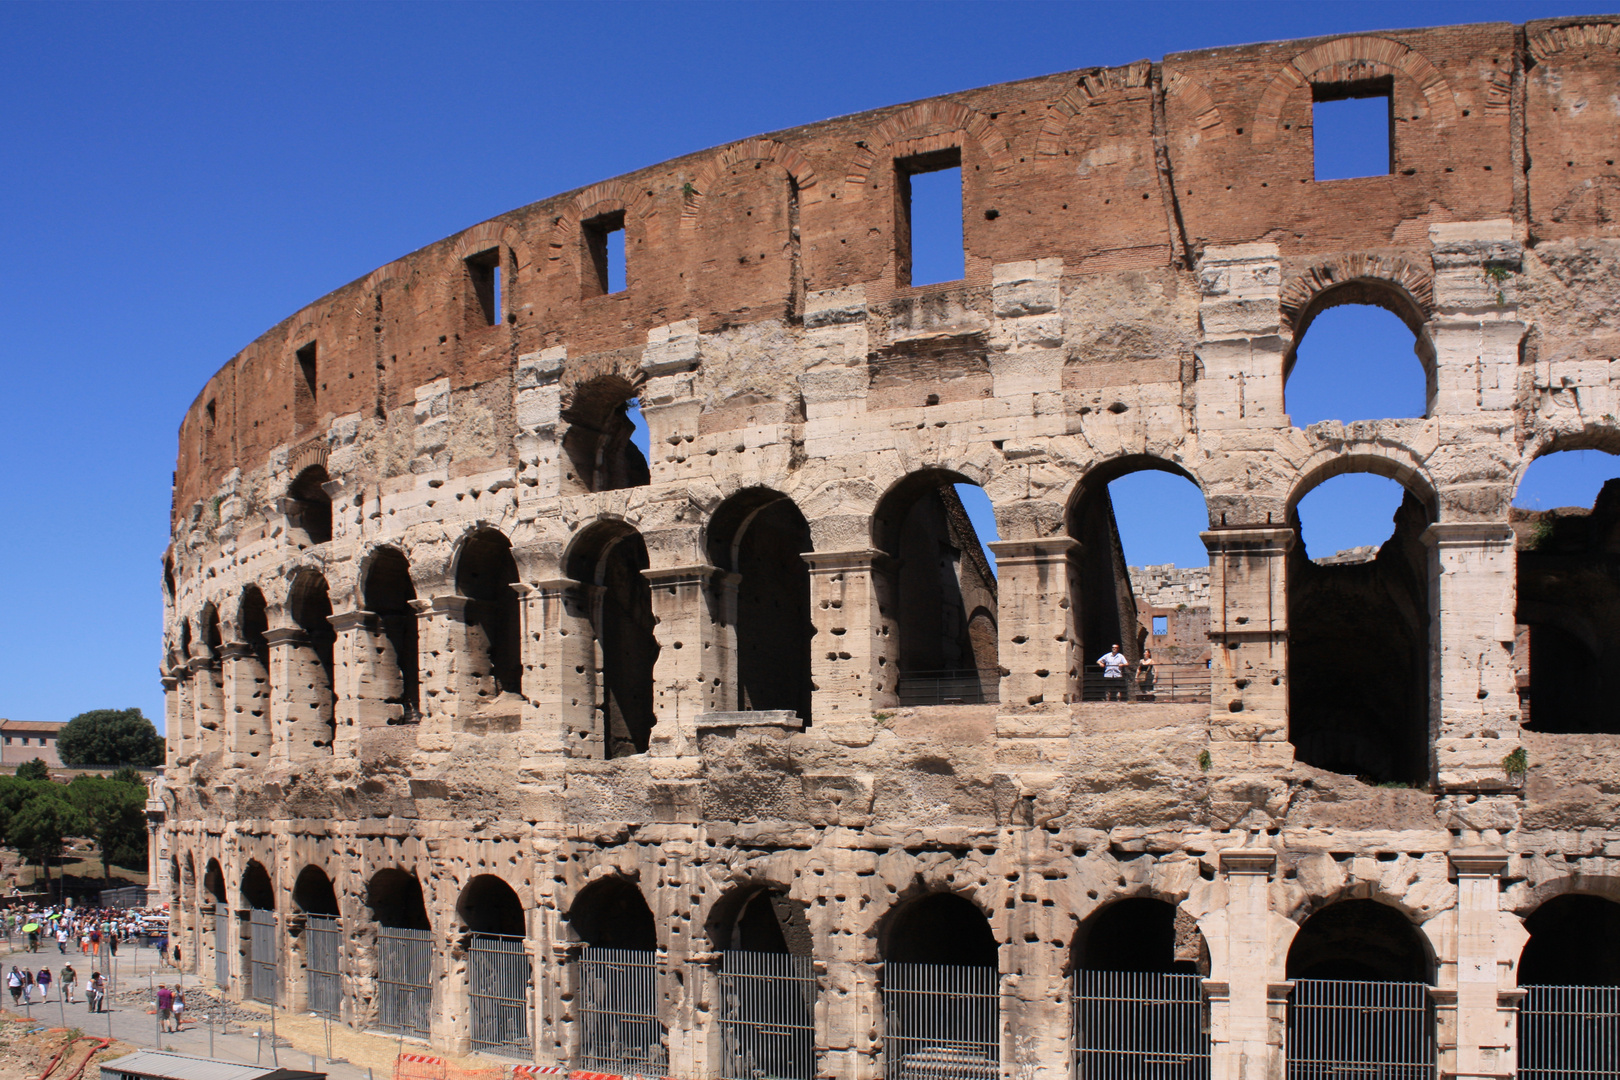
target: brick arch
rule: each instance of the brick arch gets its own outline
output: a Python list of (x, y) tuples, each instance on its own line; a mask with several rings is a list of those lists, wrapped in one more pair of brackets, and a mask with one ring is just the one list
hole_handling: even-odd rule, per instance
[(652, 204), (653, 193), (640, 184), (614, 179), (595, 184), (581, 190), (564, 204), (554, 219), (546, 258), (548, 262), (559, 263), (571, 276), (571, 280), (577, 279), (580, 271), (580, 228), (582, 222), (605, 213), (624, 211), (627, 230), (631, 221), (645, 218)]
[(1430, 271), (1397, 256), (1353, 252), (1318, 263), (1294, 275), (1283, 287), (1280, 296), (1281, 311), (1291, 330), (1296, 347), (1317, 314), (1329, 307), (1347, 303), (1364, 303), (1382, 307), (1398, 316), (1420, 337), (1433, 309), (1433, 279)]
[(1225, 118), (1207, 87), (1203, 84), (1193, 82), (1186, 74), (1177, 72), (1165, 85), (1164, 93), (1167, 99), (1179, 99), (1189, 114), (1193, 124), (1205, 138), (1221, 138), (1227, 133)]
[(1042, 156), (1055, 156), (1061, 153), (1070, 121), (1088, 106), (1124, 96), (1130, 91), (1150, 87), (1151, 62), (1144, 60), (1120, 67), (1092, 69), (1080, 75), (1075, 86), (1049, 105), (1037, 138), (1036, 153)]
[(1282, 108), (1292, 92), (1318, 81), (1320, 73), (1332, 69), (1337, 77), (1331, 81), (1347, 81), (1379, 76), (1400, 74), (1413, 79), (1426, 100), (1434, 122), (1444, 124), (1456, 120), (1458, 112), (1454, 92), (1441, 71), (1422, 54), (1393, 39), (1367, 35), (1358, 35), (1331, 40), (1300, 53), (1276, 75), (1264, 94), (1256, 110), (1253, 128), (1255, 144), (1269, 144), (1279, 136)]
[(680, 226), (687, 231), (694, 229), (706, 195), (728, 168), (748, 162), (772, 162), (782, 167), (795, 181), (801, 192), (814, 187), (818, 179), (809, 160), (795, 148), (768, 138), (752, 138), (732, 145), (712, 156), (696, 174), (684, 195)]
[(1010, 142), (997, 124), (987, 115), (953, 101), (934, 100), (917, 104), (900, 111), (877, 125), (867, 146), (860, 146), (852, 157), (845, 184), (849, 199), (861, 199), (871, 170), (881, 154), (903, 157), (962, 145), (967, 137), (974, 140), (997, 173), (1015, 163)]
[(1548, 62), (1560, 53), (1577, 49), (1600, 49), (1620, 52), (1620, 24), (1609, 22), (1591, 22), (1545, 28), (1530, 36), (1527, 42), (1528, 51), (1539, 62)]

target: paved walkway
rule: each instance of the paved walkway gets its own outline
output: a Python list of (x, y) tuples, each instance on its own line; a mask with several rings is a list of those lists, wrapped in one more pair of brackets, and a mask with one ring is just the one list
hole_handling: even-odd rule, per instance
[[(161, 983), (213, 990), (196, 976), (164, 966), (156, 949), (123, 946), (115, 959), (105, 954), (97, 961), (72, 950), (64, 957), (53, 943), (32, 954), (25, 946), (11, 951), (0, 937), (0, 969), (8, 974), (12, 966), (37, 970), (42, 964), (56, 974), (64, 962), (72, 964), (79, 976), (76, 1005), (66, 1005), (54, 984), (49, 1001), (13, 1009), (7, 992), (4, 1001), (6, 1014), (29, 1016), (49, 1026), (79, 1027), (87, 1035), (106, 1035), (145, 1047), (159, 1047), (182, 1053), (327, 1073), (334, 1080), (391, 1080), (397, 1053), (430, 1053), (469, 1068), (510, 1068), (512, 1062), (446, 1055), (418, 1043), (353, 1030), (309, 1015), (276, 1010), (273, 1020), (268, 1009), (257, 1003), (230, 1003), (226, 1011), (238, 1018), (223, 1022), (194, 1003), (187, 1011), (188, 1022), (181, 1033), (159, 1033), (153, 1004), (156, 986)], [(109, 1010), (92, 1015), (84, 1002), (84, 986), (92, 970), (101, 970), (113, 980), (108, 997)], [(142, 992), (136, 1000), (124, 997), (131, 990)]]

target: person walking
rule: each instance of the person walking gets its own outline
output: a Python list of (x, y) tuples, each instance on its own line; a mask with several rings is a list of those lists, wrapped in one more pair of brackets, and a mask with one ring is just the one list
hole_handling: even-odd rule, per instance
[(99, 971), (93, 971), (87, 986), (87, 1004), (91, 1013), (98, 1013), (102, 1011), (102, 1005), (105, 992), (105, 984)]
[(99, 957), (101, 942), (101, 931), (97, 928), (92, 928), (90, 932), (90, 939), (91, 953), (92, 957)]
[(181, 1032), (186, 1004), (183, 986), (177, 986), (174, 991), (172, 1009), (176, 1033)]
[(65, 955), (67, 945), (69, 938), (69, 932), (64, 923), (59, 921), (56, 937), (59, 948), (59, 954)]
[(20, 970), (13, 965), (7, 979), (14, 1007), (19, 1006), (23, 985)]
[(52, 973), (48, 967), (42, 967), (35, 978), (37, 984), (41, 1003), (48, 1001), (50, 988), (53, 981)]
[(70, 964), (66, 964), (61, 968), (60, 977), (61, 990), (65, 1004), (75, 1004), (74, 995), (76, 980), (76, 971)]
[(1105, 700), (1114, 701), (1123, 701), (1127, 699), (1128, 680), (1124, 672), (1129, 665), (1128, 658), (1120, 653), (1118, 643), (1111, 645), (1110, 651), (1096, 662), (1103, 670)]
[(118, 945), (119, 939), (116, 931), (109, 935), (108, 940), (108, 948), (111, 957), (116, 957), (118, 953)]
[(31, 969), (24, 968), (22, 973), (23, 989), (23, 1000), (25, 1005), (32, 1003), (33, 995), (35, 984), (35, 978)]
[(173, 1016), (173, 993), (166, 984), (159, 984), (156, 991), (156, 1006), (158, 1015), (160, 1030), (165, 1033), (169, 1032)]

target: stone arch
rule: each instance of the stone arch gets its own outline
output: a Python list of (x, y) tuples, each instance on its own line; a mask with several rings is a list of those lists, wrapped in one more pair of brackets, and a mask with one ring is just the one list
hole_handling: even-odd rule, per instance
[(516, 890), (499, 875), (485, 873), (473, 876), (461, 890), (456, 903), (456, 913), (463, 927), (470, 933), (511, 937), (522, 937), (526, 935), (526, 910)]
[(412, 580), (410, 562), (399, 548), (383, 544), (368, 552), (361, 564), (361, 607), (375, 616), (378, 638), (371, 690), (387, 706), (389, 724), (412, 723), (420, 716), (420, 685), (418, 647), (418, 614), (414, 605), (417, 595)]
[(897, 897), (877, 926), (879, 953), (885, 961), (907, 963), (929, 963), (998, 968), (1000, 942), (993, 927), (991, 916), (980, 904), (959, 892), (939, 889), (921, 889)]
[(238, 890), (241, 902), (244, 907), (252, 909), (273, 911), (277, 909), (275, 887), (271, 876), (265, 865), (256, 859), (249, 859), (239, 880)]
[(725, 171), (737, 165), (749, 162), (772, 162), (782, 167), (802, 192), (815, 186), (818, 179), (809, 160), (795, 148), (772, 139), (759, 137), (733, 144), (715, 154), (699, 169), (683, 194), (681, 229), (689, 231), (695, 228), (706, 195)]
[(1620, 986), (1620, 899), (1572, 887), (1541, 900), (1525, 917), (1524, 925), (1528, 935), (1517, 966), (1519, 985), (1592, 986)]
[[(1423, 95), (1435, 124), (1444, 125), (1458, 118), (1454, 92), (1440, 70), (1423, 55), (1392, 39), (1368, 35), (1335, 38), (1302, 52), (1280, 70), (1266, 90), (1256, 110), (1253, 126), (1254, 143), (1265, 146), (1278, 138), (1283, 105), (1296, 89), (1319, 82), (1354, 82), (1396, 73), (1412, 79)], [(1318, 78), (1329, 71), (1331, 78)]]
[(229, 902), (225, 878), (222, 867), (217, 857), (210, 857), (205, 865), (201, 888), (211, 897), (211, 902), (217, 905), (228, 905)]
[(502, 286), (502, 308), (490, 325), (504, 324), (517, 314), (521, 290), (533, 288), (529, 279), (539, 270), (532, 249), (523, 235), (510, 224), (490, 220), (460, 234), (451, 249), (439, 278), (439, 310), (448, 311), (464, 303), (470, 313), (476, 306), (476, 283), (467, 280), (470, 269), (480, 257), (492, 251), (496, 253), (495, 262), (508, 272)]
[(310, 544), (317, 545), (331, 541), (333, 532), (332, 501), (325, 488), (330, 478), (323, 463), (307, 465), (299, 471), (289, 486), (285, 504), (288, 524), (302, 531)]
[(634, 429), (628, 414), (629, 403), (639, 398), (640, 376), (631, 377), (615, 372), (577, 372), (562, 393), (560, 417), (567, 424), (560, 440), (569, 471), (564, 475), (565, 487), (592, 493), (644, 486), (650, 482), (650, 466), (639, 447), (631, 441)]
[(1426, 269), (1397, 256), (1353, 252), (1314, 264), (1292, 276), (1280, 292), (1280, 307), (1292, 332), (1293, 344), (1288, 362), (1292, 364), (1292, 353), (1317, 316), (1329, 308), (1345, 304), (1364, 304), (1384, 308), (1402, 320), (1422, 342), (1426, 342), (1426, 325), (1433, 312), (1433, 275)]
[(1192, 125), (1197, 128), (1202, 139), (1214, 139), (1224, 137), (1227, 133), (1227, 125), (1219, 107), (1205, 84), (1193, 82), (1185, 73), (1177, 72), (1166, 82), (1164, 91), (1167, 101), (1177, 102), (1180, 108), (1185, 109)]
[(905, 157), (958, 147), (971, 139), (996, 173), (1004, 171), (1015, 162), (1010, 142), (997, 123), (987, 115), (957, 102), (937, 100), (918, 103), (894, 113), (874, 128), (869, 146), (860, 146), (852, 156), (845, 180), (846, 197), (854, 201), (863, 198), (870, 171), (881, 156)]
[(294, 906), (304, 914), (337, 917), (340, 911), (334, 884), (323, 868), (313, 864), (307, 864), (300, 871), (293, 886), (292, 899)]
[(750, 880), (729, 887), (710, 907), (705, 918), (706, 935), (713, 949), (779, 953), (808, 957), (814, 954), (814, 940), (810, 927), (808, 904), (791, 896), (790, 889), (770, 882)]
[(461, 538), (452, 556), (452, 566), (457, 595), (466, 598), (465, 614), (468, 688), (479, 705), (487, 705), (503, 695), (522, 696), (522, 615), (520, 597), (514, 586), (521, 583), (510, 540), (499, 530), (480, 523)]
[(654, 951), (658, 948), (658, 927), (652, 911), (638, 885), (629, 878), (614, 873), (596, 878), (582, 888), (569, 905), (565, 917), (565, 924), (573, 939), (594, 947)]
[(376, 871), (366, 883), (365, 902), (373, 924), (378, 926), (414, 930), (431, 930), (431, 925), (420, 880), (414, 872), (398, 867), (388, 867)]
[(236, 655), (238, 688), (234, 714), (224, 718), (230, 737), (226, 748), (250, 760), (265, 758), (271, 745), (271, 732), (269, 702), (272, 691), (269, 660), (269, 611), (263, 592), (257, 585), (251, 584), (244, 587), (239, 597), (234, 620), (232, 651)]
[(565, 575), (578, 584), (572, 606), (593, 635), (596, 649), (581, 693), (594, 703), (593, 730), (588, 737), (601, 737), (605, 756), (611, 759), (647, 751), (656, 719), (653, 689), (654, 670), (660, 647), (655, 634), (650, 584), (643, 572), (650, 564), (645, 542), (638, 530), (620, 518), (602, 518), (579, 530), (564, 552)]
[(1438, 963), (1428, 938), (1401, 907), (1382, 898), (1346, 898), (1321, 905), (1299, 923), (1299, 929), (1289, 946), (1286, 964), (1287, 978), (1366, 979), (1377, 981), (1431, 982)]
[(1353, 473), (1369, 473), (1397, 481), (1421, 503), (1431, 522), (1439, 519), (1439, 498), (1424, 463), (1407, 448), (1380, 443), (1349, 449), (1324, 450), (1314, 455), (1301, 465), (1289, 488), (1284, 510), (1290, 520), (1295, 516), (1299, 502), (1314, 489), (1333, 477)]
[(300, 633), (286, 637), (290, 652), (288, 668), (290, 685), (285, 687), (288, 723), (286, 737), (294, 759), (312, 749), (331, 754), (336, 732), (335, 657), (336, 632), (330, 620), (333, 610), (327, 580), (319, 571), (306, 567), (295, 572), (288, 592), (287, 615)]

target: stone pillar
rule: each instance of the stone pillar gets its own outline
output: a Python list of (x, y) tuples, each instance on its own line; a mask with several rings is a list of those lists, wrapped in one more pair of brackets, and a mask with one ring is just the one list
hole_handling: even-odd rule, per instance
[(516, 497), (519, 519), (530, 520), (560, 494), (562, 458), (558, 436), (560, 413), (560, 377), (566, 357), (566, 347), (561, 346), (519, 356), (513, 380), (514, 408), (517, 430), (514, 440), (518, 461)]
[(1295, 538), (1292, 529), (1269, 527), (1233, 527), (1201, 533), (1210, 554), (1211, 662), (1210, 754), (1215, 767), (1225, 770), (1286, 766), (1293, 760), (1288, 738), (1288, 691), (1286, 558)]
[(721, 702), (729, 688), (721, 682), (724, 648), (718, 648), (725, 629), (716, 608), (715, 579), (725, 573), (706, 563), (686, 566), (649, 568), (641, 572), (648, 580), (659, 650), (654, 673), (654, 706), (656, 718), (649, 752), (664, 757), (692, 752), (698, 715), (725, 710)]
[(271, 738), (268, 702), (268, 672), (247, 643), (231, 642), (222, 645), (223, 669), (223, 709), (225, 717), (225, 747), (237, 764), (268, 760)]
[(599, 590), (571, 579), (559, 578), (539, 582), (528, 599), (525, 675), (526, 696), (534, 703), (536, 719), (531, 748), (536, 753), (591, 759), (604, 758), (604, 734), (594, 716), (598, 690), (598, 665), (594, 631), (591, 616)]
[(336, 633), (334, 648), (334, 754), (351, 758), (359, 753), (360, 731), (366, 727), (387, 725), (389, 717), (385, 698), (389, 693), (398, 694), (400, 681), (396, 665), (391, 683), (383, 661), (385, 653), (391, 654), (373, 613), (361, 610), (333, 614), (328, 617)]
[(181, 737), (179, 679), (171, 674), (160, 677), (160, 683), (164, 692), (165, 732), (165, 761), (172, 766), (179, 763), (181, 746), (180, 741)]
[(218, 660), (213, 657), (194, 657), (188, 663), (192, 693), (192, 718), (191, 729), (194, 740), (194, 754), (200, 756), (218, 753), (224, 749), (225, 720), (222, 677)]
[(1269, 880), (1277, 864), (1274, 850), (1236, 850), (1220, 852), (1220, 869), (1225, 890), (1225, 909), (1202, 921), (1211, 952), (1211, 977), (1204, 982), (1210, 1010), (1212, 1080), (1272, 1080), (1283, 1075), (1287, 996), (1293, 985), (1282, 980), (1288, 940), (1280, 940), (1269, 905)]
[(302, 629), (289, 627), (269, 629), (264, 635), (270, 647), (270, 707), (273, 757), (280, 761), (298, 762), (330, 754), (332, 700), (326, 673)]
[(166, 835), (166, 809), (162, 798), (165, 784), (165, 766), (160, 765), (156, 771), (157, 775), (148, 782), (148, 794), (145, 811), (149, 836), (148, 851), (148, 884), (146, 888), (146, 906), (153, 907), (160, 905), (163, 898), (162, 879), (164, 875), (163, 868), (162, 849), (167, 846), (164, 842)]
[(873, 710), (898, 706), (898, 638), (892, 618), (884, 614), (886, 583), (880, 570), (889, 557), (875, 548), (843, 551), (815, 551), (802, 555), (810, 566), (812, 621), (814, 626), (811, 667), (812, 683), (816, 690), (816, 724), (868, 718)]
[(1080, 700), (1081, 659), (1078, 655), (1077, 611), (1073, 605), (1081, 544), (1069, 536), (1037, 539), (994, 541), (987, 544), (996, 557), (998, 572), (998, 658), (1003, 671), (1000, 700), (1003, 705), (1065, 704)]
[(1203, 339), (1196, 352), (1205, 369), (1197, 384), (1196, 419), (1200, 434), (1230, 429), (1287, 427), (1288, 420), (1283, 407), (1284, 362), (1289, 346), (1283, 335), (1280, 301), (1281, 273), (1279, 248), (1269, 242), (1205, 248), (1198, 267), (1201, 292), (1200, 317)]
[[(1440, 943), (1442, 960), (1435, 990), (1440, 1077), (1461, 1080), (1512, 1080), (1516, 1070), (1516, 1015), (1518, 994), (1515, 989), (1514, 964), (1525, 937), (1521, 927), (1516, 938), (1504, 941), (1503, 916), (1499, 909), (1500, 878), (1509, 858), (1504, 850), (1453, 851), (1449, 857), (1459, 887), (1453, 941)], [(1455, 955), (1454, 964), (1445, 954)]]
[(1433, 767), (1440, 787), (1454, 791), (1500, 791), (1513, 783), (1503, 768), (1503, 759), (1520, 746), (1516, 676), (1514, 664), (1516, 557), (1512, 527), (1504, 522), (1433, 523), (1422, 536), (1429, 547), (1431, 632), (1430, 667), (1431, 730), (1435, 731)]
[(418, 613), (418, 648), (420, 657), (419, 686), (423, 716), (419, 738), (424, 749), (444, 750), (449, 748), (448, 737), (454, 728), (459, 703), (461, 654), (466, 649), (465, 597), (449, 595), (411, 602)]
[(194, 692), (192, 674), (188, 666), (182, 665), (175, 669), (176, 692), (177, 755), (175, 763), (182, 766), (188, 766), (195, 760), (197, 743), (195, 724)]

